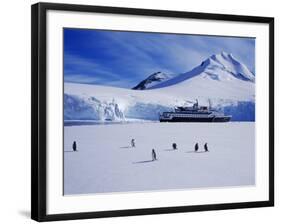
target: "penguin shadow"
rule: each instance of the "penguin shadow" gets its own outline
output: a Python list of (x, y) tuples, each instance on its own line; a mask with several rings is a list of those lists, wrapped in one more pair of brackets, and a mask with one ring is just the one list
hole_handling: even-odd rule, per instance
[(134, 147), (128, 146), (121, 146), (120, 149), (129, 149)]
[(179, 149), (164, 149), (164, 151), (177, 151)]
[(191, 150), (189, 151), (184, 152), (187, 153), (197, 153), (195, 154), (200, 153), (205, 153), (210, 151), (197, 151)]
[(77, 152), (78, 150), (75, 151), (71, 150), (66, 150), (63, 152)]
[(142, 160), (144, 161), (138, 161), (132, 163), (134, 164), (141, 164), (153, 162), (153, 160)]

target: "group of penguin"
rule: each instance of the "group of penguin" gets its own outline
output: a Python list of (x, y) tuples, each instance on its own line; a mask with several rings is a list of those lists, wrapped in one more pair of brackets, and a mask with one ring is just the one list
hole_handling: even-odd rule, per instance
[[(152, 149), (151, 156), (152, 154), (152, 161), (158, 160), (157, 159), (157, 157), (155, 149)], [(197, 142), (194, 147), (194, 151), (197, 152), (198, 152), (199, 148), (199, 144)], [(131, 146), (132, 148), (136, 147), (135, 140), (136, 139), (132, 139), (131, 142)], [(208, 145), (206, 142), (204, 145), (204, 150), (205, 152), (209, 152)], [(173, 150), (177, 150), (177, 145), (178, 144), (174, 143), (172, 145)]]
[[(152, 154), (152, 161), (156, 161), (157, 159), (157, 157), (155, 149), (152, 149), (151, 156)], [(77, 144), (75, 140), (72, 145), (72, 148), (74, 152), (77, 151)], [(131, 139), (131, 147), (134, 148), (136, 147), (135, 140), (136, 139)], [(194, 147), (194, 151), (197, 152), (198, 152), (199, 148), (199, 144), (197, 142)], [(208, 146), (206, 142), (204, 145), (204, 148), (205, 152), (209, 152)], [(177, 150), (177, 145), (178, 144), (174, 143), (172, 145), (173, 150)]]

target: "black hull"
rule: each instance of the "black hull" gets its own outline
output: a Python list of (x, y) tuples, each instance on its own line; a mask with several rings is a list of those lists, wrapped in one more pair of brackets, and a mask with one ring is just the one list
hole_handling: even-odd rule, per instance
[(175, 117), (170, 120), (168, 119), (161, 119), (160, 117), (160, 122), (228, 122), (230, 121), (230, 117), (222, 117), (206, 118), (185, 118)]

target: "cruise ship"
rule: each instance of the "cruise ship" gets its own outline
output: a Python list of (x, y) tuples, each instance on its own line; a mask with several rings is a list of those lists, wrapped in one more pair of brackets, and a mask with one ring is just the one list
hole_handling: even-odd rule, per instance
[(224, 115), (223, 113), (213, 110), (206, 106), (200, 106), (198, 105), (198, 101), (197, 101), (190, 107), (176, 107), (174, 111), (170, 112), (163, 112), (159, 117), (160, 122), (228, 122), (232, 119), (230, 115)]

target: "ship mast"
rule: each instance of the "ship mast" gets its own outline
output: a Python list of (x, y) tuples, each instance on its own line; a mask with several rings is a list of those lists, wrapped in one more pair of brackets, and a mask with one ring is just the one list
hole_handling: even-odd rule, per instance
[(199, 103), (198, 105), (198, 99), (196, 99), (196, 103), (193, 104), (193, 108), (195, 109), (199, 109), (198, 108)]
[(212, 106), (211, 100), (209, 99), (208, 98), (209, 106), (209, 110), (211, 110)]

